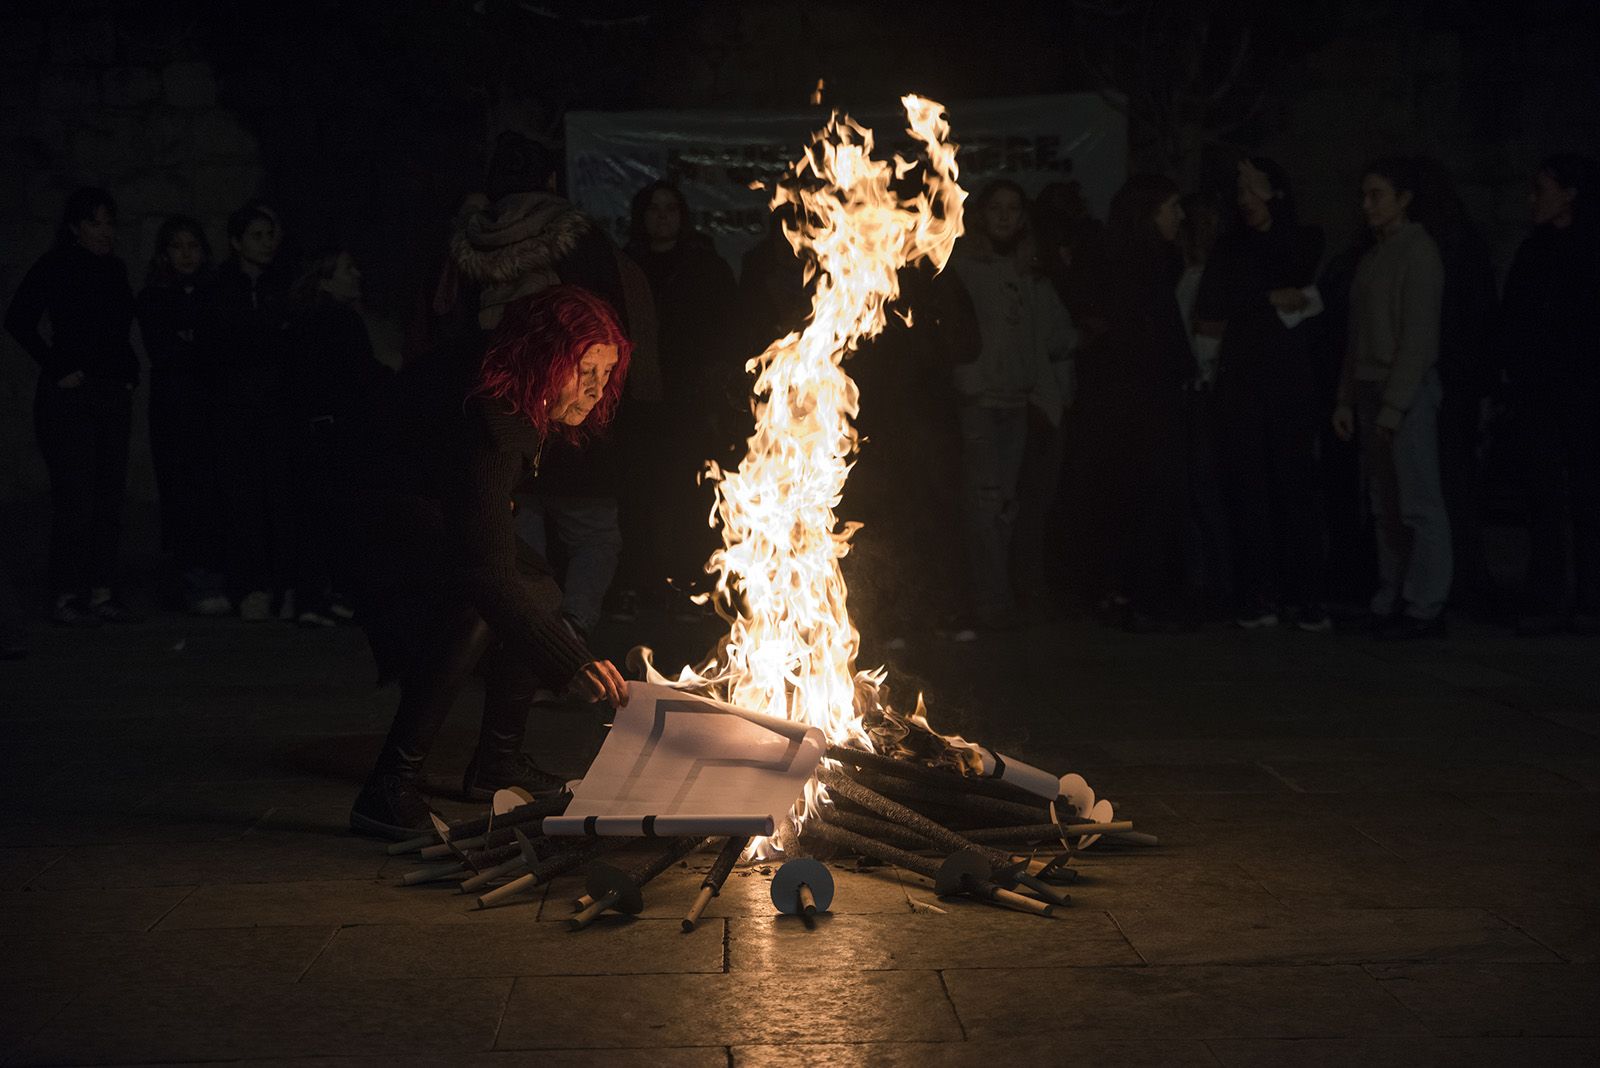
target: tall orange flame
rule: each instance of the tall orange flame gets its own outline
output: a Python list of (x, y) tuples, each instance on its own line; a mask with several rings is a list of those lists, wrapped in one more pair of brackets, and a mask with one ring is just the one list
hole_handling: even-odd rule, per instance
[[(716, 496), (713, 522), (722, 528), (723, 542), (706, 566), (717, 577), (715, 597), (732, 611), (730, 633), (708, 664), (684, 670), (674, 684), (708, 692), (728, 703), (820, 727), (830, 742), (872, 748), (862, 712), (880, 709), (884, 671), (856, 671), (859, 635), (850, 620), (841, 563), (857, 524), (841, 524), (836, 514), (857, 445), (858, 389), (841, 363), (862, 341), (884, 330), (886, 306), (899, 295), (898, 269), (923, 259), (942, 269), (962, 229), (963, 192), (948, 124), (938, 103), (911, 94), (902, 98), (910, 134), (925, 149), (925, 162), (873, 159), (873, 132), (836, 112), (793, 168), (793, 180), (778, 185), (772, 205), (794, 204), (797, 222), (785, 232), (816, 284), (810, 317), (801, 330), (775, 341), (746, 367), (755, 374), (755, 426), (742, 461), (734, 470), (709, 469)], [(899, 192), (920, 169), (920, 184), (911, 194)]]

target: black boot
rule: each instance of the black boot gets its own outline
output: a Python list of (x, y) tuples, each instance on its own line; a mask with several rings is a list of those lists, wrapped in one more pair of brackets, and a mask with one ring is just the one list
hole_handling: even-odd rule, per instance
[(349, 820), (351, 829), (357, 833), (402, 841), (425, 833), (433, 829), (432, 812), (418, 788), (418, 778), (414, 772), (376, 771), (367, 781), (352, 808)]
[(518, 751), (511, 753), (486, 753), (480, 749), (466, 769), (463, 784), (463, 793), (470, 799), (476, 801), (490, 801), (497, 790), (514, 787), (527, 791), (529, 795), (536, 798), (556, 795), (566, 790), (566, 780), (560, 776), (542, 769), (525, 753)]
[(489, 642), (489, 630), (475, 614), (465, 616), (428, 659), (402, 677), (400, 702), (394, 721), (374, 769), (351, 810), (350, 827), (357, 832), (404, 840), (431, 830), (430, 809), (420, 791), (422, 767), (438, 733), (469, 674)]

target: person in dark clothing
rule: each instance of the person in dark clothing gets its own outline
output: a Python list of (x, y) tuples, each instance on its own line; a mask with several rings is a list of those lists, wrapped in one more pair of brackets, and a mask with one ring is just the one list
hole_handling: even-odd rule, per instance
[[(748, 386), (742, 364), (766, 347), (776, 336), (760, 341), (752, 351), (739, 352), (735, 322), (737, 284), (732, 271), (708, 238), (693, 227), (687, 203), (678, 188), (658, 180), (640, 189), (632, 199), (629, 238), (624, 250), (648, 278), (658, 321), (658, 344), (666, 405), (660, 415), (665, 422), (652, 450), (658, 460), (640, 486), (651, 500), (634, 502), (632, 512), (653, 511), (667, 521), (651, 549), (659, 576), (684, 587), (698, 577), (717, 540), (705, 523), (710, 494), (698, 488), (698, 476), (709, 458), (727, 462), (727, 450), (740, 438), (738, 428), (748, 415)], [(686, 412), (696, 412), (695, 419), (682, 419)]]
[(151, 371), (149, 435), (160, 506), (161, 543), (181, 579), (187, 609), (199, 615), (223, 615), (233, 611), (225, 589), (219, 469), (217, 465), (215, 371), (201, 338), (212, 267), (210, 249), (200, 223), (184, 215), (166, 219), (157, 233), (156, 251), (135, 307), (141, 338)]
[(234, 255), (218, 269), (202, 340), (217, 368), (217, 402), (218, 452), (226, 514), (227, 572), (243, 620), (270, 619), (274, 571), (272, 526), (284, 487), (281, 389), (288, 344), (290, 276), (276, 261), (282, 234), (274, 217), (258, 207), (246, 206), (229, 217), (228, 232)]
[[(594, 221), (556, 193), (558, 158), (548, 147), (510, 130), (498, 137), (485, 177), (484, 193), (469, 197), (456, 217), (446, 265), (434, 293), (431, 343), (446, 353), (480, 352), (487, 332), (493, 330), (508, 303), (559, 284), (577, 285), (606, 301), (632, 341), (637, 301), (630, 302), (618, 250)], [(569, 500), (550, 495), (536, 500), (531, 480), (517, 489), (523, 536), (539, 540), (546, 517), (553, 519), (561, 532), (588, 538), (582, 544), (569, 542), (569, 565), (575, 562), (588, 581), (569, 582), (566, 611), (592, 628), (616, 569), (620, 540), (612, 455), (607, 441), (600, 439), (550, 457), (556, 468), (596, 497)]]
[[(34, 406), (35, 431), (49, 474), (53, 507), (49, 570), (55, 623), (90, 627), (103, 621), (128, 622), (137, 618), (116, 593), (114, 580), (127, 478), (133, 395), (140, 369), (129, 337), (135, 306), (124, 263), (114, 254), (116, 205), (103, 189), (83, 188), (69, 196), (56, 246), (35, 263), (16, 290), (5, 317), (6, 329), (41, 366)], [(48, 318), (49, 339), (40, 330)]]
[[(1340, 606), (1341, 617), (1364, 615), (1367, 598), (1377, 582), (1376, 561), (1367, 510), (1363, 502), (1362, 458), (1356, 441), (1339, 439), (1330, 423), (1321, 424), (1317, 438), (1319, 513), (1323, 517), (1324, 551), (1323, 581), (1325, 597)], [(1350, 342), (1352, 288), (1358, 264), (1371, 241), (1359, 241), (1328, 259), (1318, 274), (1317, 286), (1325, 311), (1304, 324), (1313, 365), (1315, 388), (1319, 396), (1337, 395)]]
[(1502, 371), (1496, 344), (1497, 286), (1493, 258), (1487, 243), (1474, 226), (1450, 172), (1440, 160), (1425, 158), (1416, 161), (1418, 189), (1411, 213), (1435, 241), (1444, 267), (1438, 369), (1442, 387), (1439, 423), (1441, 480), (1452, 535), (1454, 571), (1451, 589), (1452, 602), (1486, 611), (1495, 597), (1483, 545), (1480, 449), (1486, 401), (1497, 388)]
[(344, 463), (352, 538), (348, 551), (360, 582), (361, 616), (383, 679), (399, 677), (401, 696), (394, 722), (373, 771), (350, 812), (352, 829), (402, 839), (429, 825), (429, 810), (418, 789), (423, 762), (467, 677), (481, 659), (485, 684), (484, 713), (477, 751), (465, 773), (464, 790), (478, 800), (510, 785), (545, 794), (562, 789), (562, 778), (540, 769), (521, 749), (532, 695), (539, 687), (573, 688), (587, 699), (626, 703), (627, 685), (611, 662), (597, 659), (561, 618), (561, 593), (545, 561), (517, 538), (510, 496), (531, 470), (537, 469), (547, 439), (559, 434), (572, 442), (610, 422), (621, 393), (631, 347), (606, 302), (576, 287), (557, 286), (507, 304), (486, 349), (437, 354), (404, 370), (354, 422)]
[(350, 416), (391, 374), (376, 358), (360, 311), (361, 275), (349, 251), (329, 248), (313, 259), (292, 288), (289, 300), (293, 316), (285, 366), (284, 391), (286, 491), (280, 512), (282, 570), (298, 625), (324, 628), (351, 614), (337, 598), (332, 551), (335, 486), (330, 474), (337, 438)]
[[(1600, 633), (1600, 415), (1600, 257), (1599, 164), (1583, 156), (1559, 155), (1545, 160), (1535, 176), (1531, 201), (1533, 231), (1519, 246), (1506, 280), (1501, 311), (1500, 348), (1504, 356), (1511, 400), (1527, 433), (1525, 460), (1530, 510), (1530, 609), (1518, 622), (1518, 632), (1535, 636), (1566, 628), (1584, 634)], [(1576, 579), (1575, 588), (1569, 585), (1565, 528), (1571, 519), (1571, 567)]]
[(1114, 196), (1105, 240), (1096, 254), (1084, 257), (1081, 277), (1088, 288), (1084, 309), (1084, 340), (1077, 357), (1087, 454), (1083, 459), (1094, 473), (1095, 543), (1090, 553), (1101, 578), (1099, 609), (1107, 621), (1137, 632), (1188, 625), (1188, 614), (1180, 594), (1185, 492), (1183, 388), (1194, 376), (1187, 329), (1181, 320), (1176, 291), (1183, 264), (1176, 242), (1183, 216), (1178, 187), (1162, 175), (1135, 175)]
[(1331, 621), (1321, 602), (1321, 549), (1316, 492), (1316, 439), (1322, 420), (1312, 363), (1300, 322), (1321, 310), (1313, 284), (1323, 245), (1321, 230), (1297, 225), (1289, 178), (1275, 162), (1260, 157), (1240, 162), (1236, 193), (1242, 226), (1217, 241), (1201, 279), (1194, 312), (1199, 334), (1220, 339), (1217, 398), (1236, 544), (1236, 585), (1241, 607), (1237, 622), (1246, 629), (1278, 625), (1280, 611), (1287, 611), (1302, 631), (1331, 631)]

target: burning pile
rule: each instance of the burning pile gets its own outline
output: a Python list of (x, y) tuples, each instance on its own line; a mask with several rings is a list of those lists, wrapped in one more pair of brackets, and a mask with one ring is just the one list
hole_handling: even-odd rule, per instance
[[(781, 911), (808, 914), (832, 898), (832, 877), (806, 853), (849, 853), (902, 867), (932, 879), (936, 890), (1044, 916), (1068, 900), (1055, 886), (1072, 881), (1069, 859), (1101, 834), (1149, 845), (1075, 774), (1060, 778), (931, 727), (921, 705), (908, 715), (889, 706), (884, 670), (857, 671), (858, 633), (851, 623), (840, 565), (857, 527), (835, 516), (857, 445), (858, 389), (842, 366), (845, 357), (884, 328), (887, 307), (899, 295), (898, 270), (922, 260), (942, 269), (963, 226), (956, 151), (939, 104), (906, 95), (907, 131), (925, 152), (923, 161), (872, 159), (873, 132), (836, 113), (772, 199), (795, 210), (786, 233), (814, 285), (812, 312), (803, 329), (777, 340), (752, 361), (755, 427), (742, 462), (733, 470), (710, 469), (723, 543), (706, 566), (717, 582), (712, 596), (731, 628), (707, 662), (667, 680), (642, 655), (648, 680), (821, 729), (831, 748), (790, 819), (772, 839), (726, 838), (683, 923), (691, 929), (742, 855), (790, 857), (773, 882), (774, 903)], [(393, 849), (438, 861), (405, 876), (406, 883), (458, 878), (465, 893), (500, 883), (477, 898), (480, 907), (492, 906), (589, 863), (587, 885), (573, 923), (583, 927), (606, 909), (638, 913), (644, 885), (710, 839), (659, 839), (652, 855), (628, 868), (596, 858), (639, 841), (545, 838), (540, 820), (565, 808), (561, 799), (504, 806), (501, 816), (462, 823)], [(1034, 858), (1041, 841), (1060, 846), (1043, 859)]]

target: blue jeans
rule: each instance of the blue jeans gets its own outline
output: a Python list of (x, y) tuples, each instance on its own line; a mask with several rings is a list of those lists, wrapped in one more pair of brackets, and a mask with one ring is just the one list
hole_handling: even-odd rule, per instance
[(1026, 408), (991, 408), (965, 404), (961, 409), (964, 526), (973, 588), (974, 605), (980, 626), (1003, 623), (1017, 608), (1010, 575), (1009, 559), (1019, 506), (1019, 483), (1027, 445), (1028, 413)]
[(1370, 501), (1376, 523), (1379, 575), (1379, 586), (1370, 603), (1372, 614), (1386, 617), (1398, 609), (1403, 598), (1405, 615), (1427, 621), (1441, 614), (1451, 586), (1453, 567), (1451, 532), (1441, 484), (1438, 421), (1442, 392), (1437, 370), (1428, 371), (1388, 448), (1376, 440), (1374, 421), (1381, 403), (1382, 383), (1361, 383), (1357, 399)]
[(542, 556), (549, 558), (546, 530), (547, 518), (554, 521), (557, 537), (566, 555), (566, 568), (561, 585), (563, 614), (585, 635), (591, 635), (601, 619), (603, 601), (615, 575), (622, 544), (616, 499), (612, 498), (567, 497), (518, 494), (516, 522), (519, 536)]

